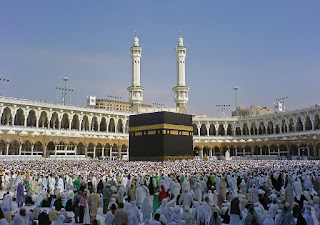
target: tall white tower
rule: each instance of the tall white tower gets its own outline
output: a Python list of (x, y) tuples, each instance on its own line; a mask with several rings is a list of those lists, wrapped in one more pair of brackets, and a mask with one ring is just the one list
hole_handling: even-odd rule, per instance
[(139, 40), (137, 36), (137, 32), (135, 32), (134, 44), (133, 45), (130, 49), (131, 53), (132, 63), (132, 81), (131, 86), (126, 89), (129, 91), (129, 101), (131, 104), (131, 110), (134, 111), (138, 111), (139, 106), (143, 100), (143, 92), (144, 88), (142, 86), (141, 88), (140, 79), (140, 65), (141, 53), (142, 49), (139, 45)]
[(190, 88), (186, 86), (185, 73), (185, 64), (186, 52), (187, 48), (184, 47), (183, 43), (183, 39), (180, 31), (180, 36), (178, 40), (178, 45), (175, 49), (177, 64), (177, 86), (172, 89), (174, 92), (174, 100), (179, 113), (186, 113), (187, 111), (188, 93), (190, 89)]

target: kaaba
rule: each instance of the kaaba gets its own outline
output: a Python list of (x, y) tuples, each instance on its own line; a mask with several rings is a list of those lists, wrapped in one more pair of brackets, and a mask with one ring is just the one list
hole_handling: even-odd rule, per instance
[(131, 115), (129, 119), (129, 161), (137, 161), (141, 160), (146, 161), (163, 161), (167, 159), (185, 159), (193, 157), (193, 136), (192, 117), (191, 115), (169, 112), (157, 112), (153, 113), (135, 115)]

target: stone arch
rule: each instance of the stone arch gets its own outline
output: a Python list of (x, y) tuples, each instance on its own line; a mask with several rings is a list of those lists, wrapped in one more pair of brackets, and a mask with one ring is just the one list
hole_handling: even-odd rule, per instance
[(0, 140), (0, 155), (6, 155), (7, 154), (6, 151), (7, 147), (7, 143), (3, 140)]
[(224, 149), (223, 147), (223, 154), (225, 154), (226, 150), (225, 152), (225, 148), (229, 149), (230, 153), (230, 156), (236, 156), (236, 151), (235, 153), (236, 148), (233, 146), (228, 147), (230, 148), (225, 147)]
[(118, 119), (117, 128), (117, 132), (119, 133), (123, 133), (123, 124), (122, 119)]
[(75, 144), (73, 142), (69, 142), (67, 145), (67, 150), (72, 151), (76, 150), (75, 149)]
[(111, 147), (109, 143), (106, 143), (104, 149), (104, 156), (110, 156), (110, 149)]
[(288, 156), (288, 149), (286, 145), (284, 144), (282, 144), (279, 146), (280, 156)]
[(232, 136), (233, 134), (233, 129), (231, 124), (228, 124), (227, 129), (227, 134), (228, 136)]
[(251, 125), (250, 131), (251, 135), (257, 135), (257, 130), (255, 122), (252, 122)]
[[(66, 144), (62, 141), (61, 141), (56, 145), (56, 149), (61, 151), (64, 150), (65, 150), (65, 148)], [(58, 153), (61, 154), (65, 154), (63, 153)]]
[(218, 135), (223, 136), (225, 135), (225, 130), (223, 124), (219, 124), (218, 133)]
[(33, 155), (43, 155), (43, 144), (39, 141), (38, 141), (34, 144), (34, 148)]
[(207, 135), (207, 131), (206, 126), (205, 124), (201, 124), (200, 131), (200, 136), (206, 136)]
[(73, 115), (71, 123), (71, 129), (78, 130), (79, 130), (80, 126), (79, 117), (76, 113), (75, 115)]
[(315, 152), (315, 147), (311, 142), (308, 146), (309, 151), (309, 155), (313, 158), (314, 158), (316, 151)]
[(10, 142), (9, 146), (8, 155), (18, 155), (19, 153), (19, 149), (20, 145), (18, 141), (16, 140), (14, 140)]
[(261, 149), (262, 149), (262, 155), (269, 155), (269, 150), (267, 145), (263, 145)]
[(320, 121), (319, 116), (317, 113), (314, 117), (314, 130), (320, 129)]
[(288, 131), (288, 130), (285, 120), (283, 119), (281, 123), (281, 132), (283, 133), (287, 133)]
[(278, 153), (278, 149), (277, 145), (273, 144), (270, 146), (270, 155), (277, 155)]
[(102, 157), (102, 154), (103, 148), (102, 144), (98, 143), (96, 147), (96, 153), (95, 154), (96, 158)]
[(209, 146), (205, 146), (203, 149), (203, 156), (206, 156), (204, 155), (209, 156), (210, 154), (210, 152), (211, 150)]
[(213, 150), (215, 150), (213, 152), (215, 156), (221, 156), (221, 152), (219, 147), (217, 145), (216, 148), (215, 146)]
[(238, 136), (242, 135), (241, 134), (241, 128), (240, 127), (236, 127), (235, 131), (235, 135)]
[(279, 124), (276, 124), (275, 129), (275, 133), (278, 134), (280, 133), (280, 128)]
[(117, 153), (116, 157), (117, 156), (118, 158), (119, 154), (118, 156), (119, 152), (119, 149), (117, 144), (115, 142), (112, 146), (112, 151), (113, 153)]
[(266, 134), (266, 129), (264, 123), (265, 122), (260, 122), (259, 127), (259, 135), (261, 135)]
[(20, 126), (24, 126), (24, 121), (25, 119), (24, 112), (20, 107), (16, 112), (15, 118), (14, 121), (14, 125)]
[(12, 125), (12, 118), (11, 109), (8, 107), (6, 107), (3, 111), (1, 118), (1, 125)]
[(36, 114), (34, 110), (30, 110), (27, 118), (27, 127), (36, 127), (36, 120), (37, 122)]
[(297, 145), (296, 144), (292, 144), (291, 146), (290, 144), (290, 155), (293, 156), (298, 156), (299, 153), (298, 152), (299, 150)]
[(316, 159), (320, 159), (320, 144), (319, 142), (316, 146)]
[(289, 120), (289, 124), (288, 131), (290, 132), (294, 132), (295, 130), (294, 129), (294, 125), (293, 120), (291, 117)]
[(85, 145), (81, 142), (80, 141), (77, 145), (77, 153), (75, 154), (80, 155), (85, 155)]
[(254, 155), (260, 155), (260, 148), (257, 144), (254, 148)]
[(100, 127), (100, 131), (103, 132), (107, 131), (107, 125), (106, 118), (104, 117), (101, 118)]
[(53, 112), (50, 123), (50, 128), (55, 129), (59, 129), (59, 123), (58, 114), (55, 112)]
[(300, 117), (298, 117), (297, 120), (296, 128), (296, 132), (304, 131), (303, 130), (303, 125), (302, 121)]
[(215, 126), (214, 124), (210, 124), (209, 131), (209, 135), (211, 136), (216, 135), (216, 131)]
[(48, 155), (55, 155), (55, 143), (51, 141), (50, 141), (47, 146), (47, 151)]
[(274, 126), (272, 121), (269, 121), (268, 123), (267, 130), (267, 134), (273, 134), (274, 132)]
[(61, 120), (61, 129), (69, 129), (69, 117), (67, 113), (64, 113)]
[(96, 116), (93, 116), (92, 119), (91, 126), (91, 130), (96, 131), (98, 131), (98, 121)]
[(84, 115), (81, 123), (81, 130), (83, 130), (88, 131), (89, 129), (89, 120), (87, 115)]
[(196, 124), (192, 124), (193, 128), (193, 135), (196, 135), (194, 136), (198, 135), (198, 131), (197, 126)]
[(311, 120), (308, 114), (305, 118), (305, 130), (312, 130), (312, 125)]
[(202, 150), (201, 147), (197, 146), (195, 146), (193, 150), (193, 155), (195, 156), (199, 156), (199, 151)]
[(42, 111), (39, 118), (38, 123), (38, 127), (40, 128), (44, 128), (44, 127), (48, 128), (48, 121), (47, 112), (43, 111)]
[(114, 118), (111, 118), (109, 124), (108, 131), (114, 133), (115, 133), (115, 122)]
[(249, 135), (249, 130), (247, 124), (248, 123), (245, 123), (243, 124), (242, 135)]
[(252, 151), (251, 147), (247, 145), (247, 146), (244, 147), (245, 154), (248, 155), (252, 155)]
[(90, 142), (87, 147), (87, 157), (89, 157), (93, 158), (94, 156), (94, 144)]

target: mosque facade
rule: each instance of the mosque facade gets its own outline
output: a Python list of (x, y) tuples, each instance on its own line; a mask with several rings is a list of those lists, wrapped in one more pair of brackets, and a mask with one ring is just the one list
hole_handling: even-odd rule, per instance
[[(177, 83), (173, 89), (176, 108), (167, 109), (159, 108), (139, 108), (143, 100), (143, 88), (140, 81), (141, 61), (142, 48), (139, 44), (139, 40), (136, 33), (133, 46), (130, 48), (132, 64), (132, 84), (127, 89), (129, 93), (129, 101), (131, 105), (131, 112), (120, 112), (101, 109), (62, 105), (44, 102), (5, 97), (0, 97), (0, 159), (8, 159), (23, 158), (27, 159), (42, 158), (62, 158), (79, 159), (89, 157), (94, 158), (127, 159), (129, 154), (129, 144), (128, 125), (129, 116), (133, 114), (154, 112), (163, 110), (167, 111), (185, 113), (187, 112), (188, 93), (190, 89), (186, 84), (185, 77), (185, 62), (187, 49), (183, 43), (183, 39), (180, 32), (178, 45), (175, 49), (177, 69)], [(320, 105), (315, 105), (310, 107), (265, 115), (240, 118), (236, 117), (228, 118), (211, 118), (203, 116), (193, 116), (193, 144), (194, 154), (201, 158), (224, 157), (227, 151), (235, 159), (252, 159), (257, 158), (272, 159), (284, 156), (311, 157), (315, 159), (320, 159)]]

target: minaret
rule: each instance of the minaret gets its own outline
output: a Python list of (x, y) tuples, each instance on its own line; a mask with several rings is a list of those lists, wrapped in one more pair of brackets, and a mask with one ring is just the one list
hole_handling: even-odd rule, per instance
[(131, 86), (126, 89), (129, 91), (129, 101), (131, 104), (131, 111), (138, 111), (139, 106), (143, 100), (143, 92), (144, 88), (142, 86), (141, 88), (140, 79), (140, 65), (141, 53), (142, 49), (139, 45), (139, 40), (137, 36), (137, 32), (135, 32), (134, 44), (133, 45), (130, 49), (131, 53), (132, 63), (132, 81)]
[(178, 40), (178, 45), (175, 49), (177, 64), (177, 86), (172, 89), (174, 92), (174, 100), (176, 104), (177, 110), (178, 112), (182, 113), (186, 113), (187, 111), (188, 93), (190, 88), (186, 86), (185, 75), (185, 64), (186, 52), (187, 48), (184, 47), (183, 43), (183, 39), (180, 31), (180, 36)]

